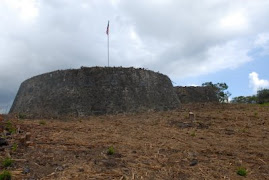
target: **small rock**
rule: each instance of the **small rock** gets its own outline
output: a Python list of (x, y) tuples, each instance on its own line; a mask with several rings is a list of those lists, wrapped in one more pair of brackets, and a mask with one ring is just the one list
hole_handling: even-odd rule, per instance
[(31, 135), (31, 133), (29, 132), (27, 132), (25, 138), (26, 136), (26, 141), (30, 141)]
[(63, 164), (63, 168), (68, 168), (70, 166), (67, 164)]
[(25, 145), (28, 146), (33, 146), (33, 142), (31, 141), (26, 141)]
[(84, 172), (84, 169), (81, 167), (79, 167), (78, 170), (80, 172)]
[(21, 173), (26, 174), (30, 173), (30, 168), (28, 167), (24, 167), (23, 170), (24, 171)]
[(4, 146), (8, 145), (8, 143), (6, 139), (2, 138), (0, 138), (0, 146)]
[(64, 170), (63, 166), (58, 166), (56, 169), (56, 171), (63, 171)]
[(195, 120), (195, 116), (193, 112), (189, 112), (189, 118), (192, 124)]
[(192, 161), (191, 159), (190, 166), (194, 166), (198, 164), (198, 160), (197, 159), (193, 159)]

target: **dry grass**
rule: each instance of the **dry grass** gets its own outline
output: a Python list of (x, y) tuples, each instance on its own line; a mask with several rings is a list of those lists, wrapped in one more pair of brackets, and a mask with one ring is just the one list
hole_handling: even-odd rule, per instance
[[(11, 153), (12, 159), (22, 159), (15, 162), (12, 169), (15, 179), (19, 179), (32, 177), (42, 179), (184, 179), (245, 179), (237, 174), (238, 167), (246, 167), (248, 179), (268, 179), (269, 175), (269, 108), (256, 105), (204, 104), (196, 105), (186, 105), (179, 109), (172, 111), (121, 115), (97, 116), (67, 121), (59, 120), (46, 120), (45, 124), (41, 125), (39, 120), (12, 120), (16, 125), (20, 125), (22, 130), (31, 132), (34, 145), (26, 148), (19, 145), (16, 151)], [(188, 111), (194, 112), (196, 120), (194, 124), (189, 124)], [(25, 175), (18, 173), (27, 165), (30, 169), (30, 173)], [(114, 155), (107, 155), (107, 151), (112, 145), (115, 151)], [(21, 134), (12, 135), (15, 143)]]

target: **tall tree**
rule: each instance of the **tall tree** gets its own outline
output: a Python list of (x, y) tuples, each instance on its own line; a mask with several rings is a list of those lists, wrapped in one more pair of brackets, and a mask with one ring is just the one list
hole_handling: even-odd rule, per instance
[(230, 100), (228, 100), (231, 95), (231, 94), (228, 90), (227, 92), (228, 86), (226, 83), (220, 83), (214, 84), (211, 82), (206, 82), (201, 85), (203, 86), (208, 86), (214, 88), (214, 89), (219, 100), (219, 102), (225, 103), (223, 102), (227, 102)]
[(259, 90), (257, 93), (257, 99), (258, 103), (263, 104), (264, 103), (268, 103), (269, 101), (269, 89), (261, 89), (263, 90)]

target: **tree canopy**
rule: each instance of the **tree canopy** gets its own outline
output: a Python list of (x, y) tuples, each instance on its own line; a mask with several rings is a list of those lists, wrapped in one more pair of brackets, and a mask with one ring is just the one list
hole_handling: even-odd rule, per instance
[(235, 97), (230, 101), (233, 103), (238, 103), (249, 104), (253, 104), (257, 103), (257, 98), (254, 94), (253, 96), (241, 96)]
[(248, 104), (252, 103), (250, 104), (258, 103), (260, 104), (269, 103), (269, 89), (262, 89), (258, 91), (257, 90), (257, 94), (252, 96), (242, 96), (234, 97), (231, 102), (234, 103), (243, 103)]
[(269, 89), (262, 89), (258, 91), (257, 94), (257, 101), (259, 104), (268, 103), (269, 103)]
[(208, 86), (214, 88), (216, 92), (216, 94), (218, 98), (219, 102), (225, 103), (223, 102), (228, 102), (228, 98), (232, 95), (231, 94), (228, 90), (227, 92), (228, 86), (226, 83), (218, 83), (214, 84), (211, 82), (206, 82), (201, 85), (203, 86)]

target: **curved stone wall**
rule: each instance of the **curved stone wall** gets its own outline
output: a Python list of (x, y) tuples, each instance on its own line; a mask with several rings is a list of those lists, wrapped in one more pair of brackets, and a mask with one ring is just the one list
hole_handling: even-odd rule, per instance
[(180, 86), (176, 86), (178, 87), (174, 87), (174, 89), (181, 103), (197, 103), (214, 102), (218, 102), (218, 100), (215, 89), (211, 87), (196, 86), (198, 87), (192, 86), (184, 86), (186, 87)]
[(31, 117), (45, 117), (74, 116), (85, 116), (95, 114), (106, 114), (126, 112), (135, 112), (151, 110), (164, 110), (176, 108), (180, 104), (177, 96), (174, 91), (170, 79), (165, 75), (148, 70), (131, 68), (101, 67), (82, 67), (81, 69), (63, 70), (56, 71), (36, 76), (24, 81), (21, 85), (10, 111), (10, 113), (21, 113)]

